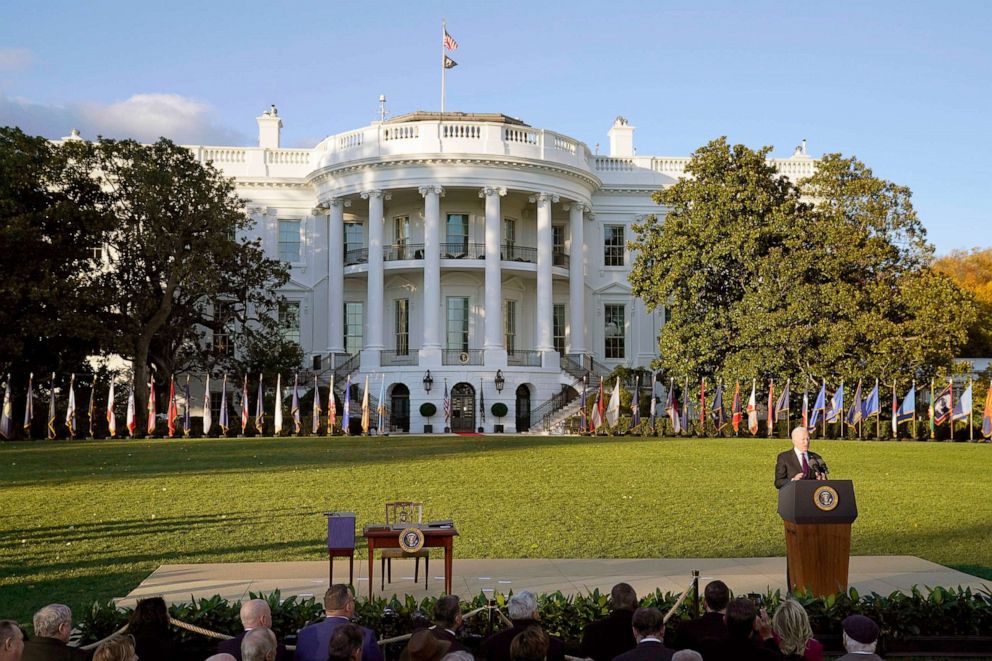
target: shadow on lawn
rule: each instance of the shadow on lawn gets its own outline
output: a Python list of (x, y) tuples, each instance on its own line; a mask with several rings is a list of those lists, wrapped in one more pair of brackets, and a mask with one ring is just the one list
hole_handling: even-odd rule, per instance
[[(164, 440), (50, 442), (46, 441), (7, 443), (8, 457), (16, 457), (17, 468), (0, 467), (0, 479), (10, 486), (29, 486), (49, 485), (55, 476), (61, 481), (96, 478), (102, 481), (180, 475), (239, 473), (295, 467), (349, 467), (425, 461), (463, 456), (475, 456), (493, 451), (504, 453), (559, 446), (581, 447), (615, 442), (619, 439), (607, 437), (518, 436), (514, 437), (357, 437), (273, 438)], [(677, 439), (622, 437), (622, 443), (652, 444), (669, 442)]]

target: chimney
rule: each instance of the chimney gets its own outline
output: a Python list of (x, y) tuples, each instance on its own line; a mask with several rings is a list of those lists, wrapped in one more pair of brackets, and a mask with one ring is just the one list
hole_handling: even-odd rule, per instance
[(280, 133), (282, 126), (282, 122), (278, 115), (275, 105), (272, 105), (269, 110), (262, 113), (257, 119), (259, 130), (258, 146), (262, 148), (277, 149), (280, 147)]
[(608, 134), (610, 142), (610, 157), (633, 157), (635, 153), (633, 139), (633, 135), (635, 127), (631, 126), (626, 118), (618, 116)]

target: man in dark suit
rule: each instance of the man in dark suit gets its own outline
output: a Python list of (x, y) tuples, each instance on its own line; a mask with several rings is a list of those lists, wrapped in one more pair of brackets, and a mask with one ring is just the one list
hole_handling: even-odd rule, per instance
[(24, 635), (17, 623), (11, 620), (0, 620), (0, 661), (21, 661), (24, 645)]
[(613, 661), (670, 661), (674, 652), (663, 645), (665, 624), (663, 614), (656, 608), (638, 608), (634, 613), (632, 619), (632, 630), (637, 642), (636, 647), (616, 657)]
[[(308, 625), (299, 631), (295, 656), (296, 661), (327, 661), (330, 638), (337, 628), (348, 623), (354, 615), (355, 601), (349, 587), (344, 584), (335, 584), (328, 589), (324, 597), (324, 604), (326, 617), (323, 621)], [(365, 627), (360, 627), (363, 636), (362, 661), (384, 661), (382, 652), (378, 645), (375, 632)]]
[[(489, 661), (511, 661), (510, 648), (513, 640), (516, 636), (532, 626), (540, 626), (540, 618), (536, 599), (534, 595), (526, 590), (513, 595), (508, 601), (507, 606), (508, 615), (512, 622), (512, 627), (497, 633), (485, 640), (476, 656), (477, 659)], [(550, 637), (547, 655), (547, 661), (564, 661), (565, 651), (564, 643), (558, 637)]]
[(819, 454), (809, 451), (809, 432), (805, 427), (799, 426), (792, 431), (792, 436), (793, 449), (780, 453), (777, 458), (775, 473), (775, 486), (779, 490), (789, 482), (804, 479), (826, 479), (826, 466)]
[(628, 583), (619, 583), (611, 589), (610, 606), (613, 610), (608, 617), (590, 623), (584, 629), (581, 644), (581, 655), (596, 661), (608, 661), (621, 654), (634, 648), (636, 643), (632, 628), (632, 616), (638, 604), (637, 594)]
[(72, 629), (72, 613), (68, 606), (60, 604), (50, 604), (39, 610), (33, 617), (34, 637), (24, 643), (21, 659), (25, 661), (85, 661), (90, 658), (90, 654), (76, 647), (69, 647), (68, 643)]
[(671, 646), (676, 650), (689, 649), (699, 651), (702, 645), (709, 641), (726, 639), (727, 631), (724, 616), (729, 600), (729, 589), (723, 581), (717, 580), (708, 583), (704, 591), (704, 607), (706, 611), (702, 617), (679, 623)]
[(758, 615), (753, 602), (745, 598), (739, 598), (729, 602), (725, 616), (728, 635), (724, 640), (706, 642), (700, 651), (705, 661), (776, 661), (784, 658), (774, 640), (772, 626), (767, 614), (763, 610)]
[[(261, 627), (271, 629), (272, 625), (271, 609), (266, 601), (261, 599), (253, 599), (244, 603), (240, 610), (240, 617), (244, 630), (232, 639), (221, 641), (217, 646), (217, 652), (230, 654), (238, 661), (242, 661), (241, 645), (246, 634), (253, 629)], [(276, 661), (288, 661), (290, 657), (284, 645), (278, 642), (276, 650)]]
[(435, 625), (430, 628), (435, 638), (451, 643), (446, 652), (453, 652), (465, 650), (464, 646), (457, 641), (457, 632), (462, 624), (462, 616), (459, 597), (455, 595), (447, 595), (438, 599), (435, 604), (434, 615)]

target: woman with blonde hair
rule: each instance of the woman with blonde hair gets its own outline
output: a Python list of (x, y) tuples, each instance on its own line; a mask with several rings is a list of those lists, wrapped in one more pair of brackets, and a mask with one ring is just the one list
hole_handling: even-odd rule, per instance
[(783, 600), (776, 610), (772, 619), (773, 629), (781, 651), (786, 659), (793, 661), (823, 661), (823, 645), (814, 639), (808, 616), (801, 604), (794, 600), (788, 598)]
[(93, 657), (93, 661), (137, 661), (139, 658), (135, 652), (135, 644), (134, 639), (131, 635), (117, 634), (106, 640), (97, 647)]

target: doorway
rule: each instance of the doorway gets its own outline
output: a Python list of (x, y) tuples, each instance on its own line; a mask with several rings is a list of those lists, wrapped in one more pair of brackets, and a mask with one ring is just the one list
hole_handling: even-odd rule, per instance
[(475, 432), (475, 390), (469, 383), (458, 383), (451, 390), (451, 432)]
[(522, 384), (516, 390), (516, 431), (519, 432), (529, 431), (531, 423), (531, 398), (530, 391), (527, 385)]

